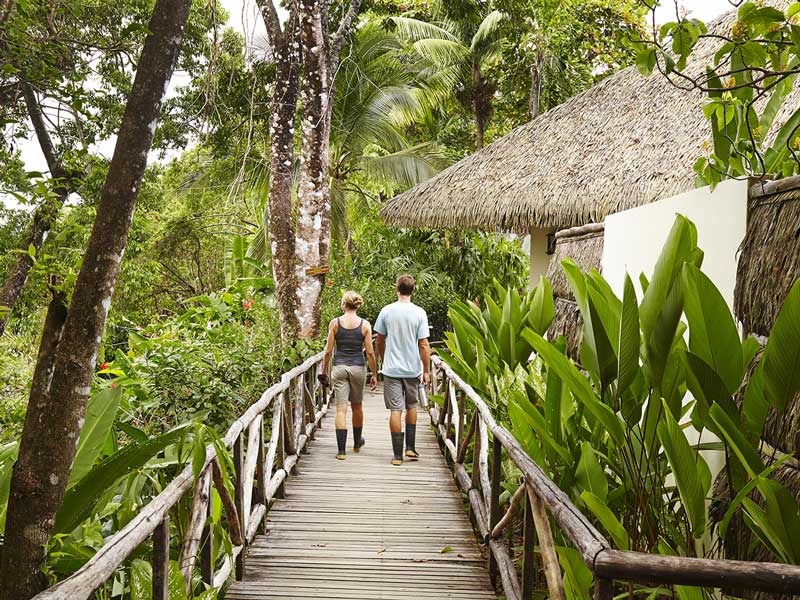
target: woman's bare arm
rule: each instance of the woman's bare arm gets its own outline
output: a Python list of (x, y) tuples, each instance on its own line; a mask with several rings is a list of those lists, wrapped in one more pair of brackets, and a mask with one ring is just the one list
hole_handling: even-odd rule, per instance
[(336, 320), (332, 320), (329, 325), (328, 334), (324, 352), (322, 367), (322, 373), (328, 375), (330, 374), (329, 368), (335, 344), (336, 324)]

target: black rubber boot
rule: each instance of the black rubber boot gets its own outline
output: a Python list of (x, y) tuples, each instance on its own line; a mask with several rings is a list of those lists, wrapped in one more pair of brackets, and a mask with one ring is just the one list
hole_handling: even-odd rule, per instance
[(336, 434), (338, 450), (337, 459), (344, 460), (346, 455), (346, 445), (348, 430), (346, 429), (336, 429)]
[(416, 459), (420, 457), (415, 448), (416, 432), (416, 424), (407, 424), (405, 426), (405, 456), (409, 458)]
[(403, 450), (404, 436), (403, 432), (392, 432), (391, 434), (394, 457), (391, 464), (398, 465), (402, 464), (403, 460)]
[(353, 426), (354, 452), (359, 452), (365, 443), (365, 438), (362, 437), (363, 426), (357, 427)]

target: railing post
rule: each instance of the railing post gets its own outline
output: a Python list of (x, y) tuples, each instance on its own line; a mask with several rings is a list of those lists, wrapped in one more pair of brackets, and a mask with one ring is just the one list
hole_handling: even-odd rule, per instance
[(595, 581), (594, 596), (594, 600), (612, 600), (613, 596), (613, 580), (601, 578), (597, 577)]
[[(276, 447), (276, 456), (275, 460), (276, 468), (276, 472), (285, 468), (286, 455), (285, 444), (285, 425), (284, 412), (285, 406), (281, 404), (281, 409), (278, 416), (280, 422), (278, 426), (278, 435)], [(285, 499), (285, 477), (278, 486), (273, 496), (277, 499)], [(273, 419), (275, 418), (273, 411)], [(281, 403), (283, 401), (281, 396)]]
[(467, 422), (466, 419), (466, 395), (463, 390), (459, 390), (457, 398), (458, 398), (458, 407), (459, 411), (458, 420), (458, 427), (456, 431), (455, 442), (456, 447), (459, 448), (463, 440), (465, 432), (464, 431)]
[(241, 530), (243, 535), (241, 552), (237, 555), (235, 566), (235, 577), (236, 581), (242, 581), (244, 576), (244, 558), (246, 547), (246, 543), (244, 509), (244, 483), (242, 441), (242, 432), (237, 437), (234, 446), (235, 489), (235, 502)]
[(167, 514), (155, 529), (153, 533), (152, 566), (152, 594), (153, 600), (168, 600), (169, 584), (169, 552), (170, 546), (169, 523), (169, 515)]
[[(265, 469), (265, 445), (263, 412), (258, 437), (258, 450), (256, 466), (256, 478), (257, 482), (253, 496), (253, 505), (263, 504), (267, 508), (267, 502), (265, 492), (270, 476)], [(262, 533), (266, 533), (266, 516), (264, 516), (259, 525), (258, 530)]]
[[(523, 535), (523, 547), (522, 578), (521, 584), (522, 596), (523, 600), (530, 600), (534, 590), (535, 568), (535, 549), (536, 543), (535, 528), (530, 498), (526, 491), (525, 495)], [(523, 480), (522, 487), (527, 486)]]
[[(211, 520), (207, 519), (202, 532), (201, 541), (201, 554), (200, 558), (201, 578), (202, 582), (213, 587), (214, 572), (213, 557), (213, 535), (212, 531)], [(208, 511), (209, 516), (213, 513), (213, 504), (212, 481), (210, 478), (208, 488), (209, 492)]]
[[(476, 423), (476, 429), (474, 439), (472, 457), (471, 482), (471, 488), (476, 489), (480, 489), (481, 484), (480, 479), (480, 458), (481, 446), (480, 423)], [(469, 513), (470, 517), (473, 522), (477, 522), (477, 516), (474, 511), (471, 503), (470, 502)], [(482, 418), (476, 406), (475, 413), (475, 417), (478, 421)]]
[[(492, 463), (491, 480), (489, 525), (488, 528), (491, 532), (500, 520), (500, 508), (499, 504), (500, 488), (502, 476), (502, 445), (499, 439), (494, 435), (492, 445)], [(488, 565), (491, 582), (496, 588), (499, 571), (497, 563), (493, 553), (490, 548), (489, 553)]]

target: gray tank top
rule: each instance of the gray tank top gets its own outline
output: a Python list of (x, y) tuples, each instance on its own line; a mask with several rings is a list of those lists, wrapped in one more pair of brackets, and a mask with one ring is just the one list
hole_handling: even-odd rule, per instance
[(365, 360), (363, 350), (364, 335), (362, 331), (363, 325), (363, 318), (357, 327), (353, 328), (344, 328), (341, 323), (340, 319), (337, 318), (338, 327), (335, 337), (335, 353), (332, 365), (365, 366)]

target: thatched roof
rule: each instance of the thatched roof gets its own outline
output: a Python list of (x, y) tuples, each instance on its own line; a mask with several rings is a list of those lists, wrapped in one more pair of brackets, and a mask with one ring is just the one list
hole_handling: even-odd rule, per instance
[(547, 278), (551, 283), (555, 299), (555, 314), (553, 322), (548, 330), (549, 339), (556, 340), (561, 334), (565, 337), (568, 355), (578, 361), (584, 323), (561, 264), (563, 260), (570, 258), (584, 271), (601, 270), (604, 235), (604, 227), (602, 223), (587, 227), (581, 227), (559, 231), (556, 235), (555, 251), (548, 266)]
[[(500, 231), (527, 231), (530, 227), (565, 228), (603, 220), (606, 215), (680, 193), (693, 187), (693, 163), (704, 154), (703, 144), (709, 137), (709, 125), (702, 112), (703, 93), (678, 89), (659, 74), (644, 78), (633, 66), (619, 72), (459, 162), (387, 203), (380, 213), (387, 223), (401, 226), (422, 227), (473, 228)], [(700, 75), (720, 45), (716, 40), (702, 39), (686, 72)], [(728, 33), (737, 11), (732, 11), (709, 24), (709, 30)], [(797, 93), (794, 101), (784, 105), (800, 105)], [(773, 0), (772, 5), (784, 4), (786, 0)], [(786, 121), (786, 109), (777, 122)]]
[(759, 184), (751, 188), (748, 211), (748, 221), (745, 237), (740, 247), (734, 301), (734, 309), (746, 332), (768, 336), (780, 309), (794, 282), (800, 277), (800, 180), (792, 178), (796, 188), (774, 194), (762, 195)]

